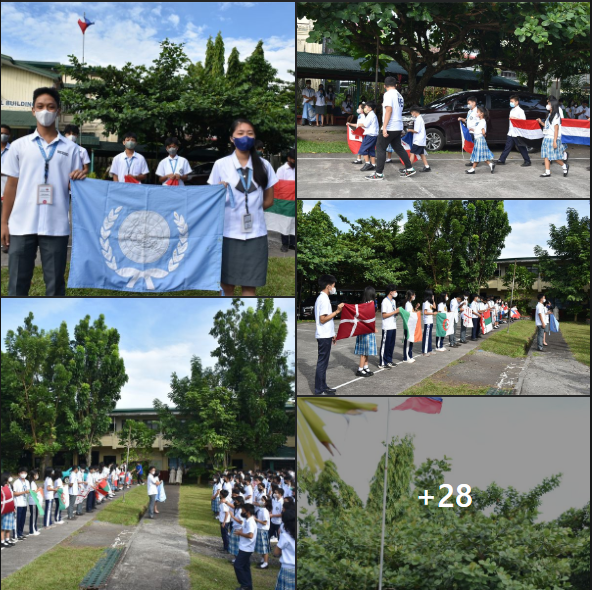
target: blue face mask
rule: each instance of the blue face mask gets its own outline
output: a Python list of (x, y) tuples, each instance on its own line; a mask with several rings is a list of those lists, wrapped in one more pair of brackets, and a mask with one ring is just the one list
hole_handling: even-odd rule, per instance
[(512, 108), (513, 108), (517, 105), (513, 102), (510, 102), (511, 109)]
[(234, 141), (235, 147), (241, 151), (250, 151), (254, 145), (255, 141), (253, 137), (244, 136), (242, 137), (233, 137)]

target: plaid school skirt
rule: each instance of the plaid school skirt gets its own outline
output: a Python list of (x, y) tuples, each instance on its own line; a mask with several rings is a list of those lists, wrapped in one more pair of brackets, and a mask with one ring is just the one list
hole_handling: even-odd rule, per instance
[(235, 534), (234, 533), (233, 531), (229, 531), (229, 553), (233, 555), (238, 556), (239, 550), (239, 536)]
[(267, 530), (262, 529), (258, 528), (256, 540), (255, 551), (261, 555), (269, 554), (270, 552), (269, 534)]
[(4, 531), (11, 531), (15, 529), (16, 517), (14, 511), (6, 514), (2, 515), (1, 522), (1, 529)]
[(295, 590), (295, 568), (290, 568), (282, 566), (279, 573), (276, 584), (275, 590)]
[(218, 497), (217, 497), (211, 501), (211, 504), (212, 510), (214, 514), (218, 514), (220, 507), (220, 501)]
[(477, 162), (489, 160), (490, 161), (494, 160), (494, 155), (488, 147), (486, 140), (482, 135), (477, 135), (475, 139), (474, 147), (471, 155), (470, 162)]
[(367, 356), (372, 355), (377, 355), (376, 337), (374, 333), (365, 334), (356, 336), (356, 340), (354, 354), (357, 355), (363, 355)]
[(545, 136), (542, 143), (541, 150), (541, 158), (547, 158), (550, 160), (563, 160), (563, 156), (565, 149), (558, 137), (557, 142), (557, 149), (553, 149), (553, 138), (549, 136)]

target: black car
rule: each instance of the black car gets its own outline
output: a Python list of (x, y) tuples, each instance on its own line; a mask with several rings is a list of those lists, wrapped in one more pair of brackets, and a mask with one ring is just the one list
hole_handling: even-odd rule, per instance
[[(461, 133), (458, 117), (467, 118), (467, 98), (474, 95), (477, 99), (477, 106), (485, 106), (489, 113), (487, 121), (487, 143), (505, 143), (509, 124), (508, 120), (511, 109), (510, 104), (510, 96), (517, 95), (519, 99), (519, 106), (523, 109), (528, 120), (546, 119), (548, 113), (546, 109), (547, 99), (545, 95), (509, 90), (474, 90), (454, 93), (436, 100), (421, 108), (420, 113), (424, 120), (426, 131), (426, 148), (428, 152), (441, 150), (449, 146), (461, 146)], [(413, 127), (413, 119), (408, 110), (403, 110), (403, 124), (405, 129)], [(538, 144), (534, 140), (529, 151), (540, 146), (542, 140), (538, 140)]]
[(214, 165), (214, 161), (210, 163), (206, 163), (200, 164), (193, 168), (188, 177), (187, 181), (185, 181), (185, 185), (206, 185)]

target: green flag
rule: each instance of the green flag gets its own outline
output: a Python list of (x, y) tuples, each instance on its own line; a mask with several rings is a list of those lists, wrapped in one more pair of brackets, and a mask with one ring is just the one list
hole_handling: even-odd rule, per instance
[(66, 506), (63, 500), (64, 489), (59, 487), (56, 493), (59, 503), (59, 510), (65, 510)]
[(442, 337), (446, 336), (446, 333), (449, 326), (448, 322), (449, 322), (447, 314), (443, 312), (439, 312), (436, 317), (436, 337)]
[(37, 489), (36, 491), (32, 490), (30, 494), (38, 510), (40, 516), (44, 516), (45, 512), (43, 506), (43, 489)]

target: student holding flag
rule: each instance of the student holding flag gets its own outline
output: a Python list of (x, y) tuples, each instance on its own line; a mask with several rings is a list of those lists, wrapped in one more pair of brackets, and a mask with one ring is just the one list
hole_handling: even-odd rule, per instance
[(164, 185), (175, 186), (183, 186), (188, 177), (191, 172), (191, 167), (189, 163), (185, 158), (178, 156), (180, 143), (177, 137), (168, 137), (165, 142), (165, 148), (169, 156), (160, 162), (156, 170), (156, 174), (159, 178), (159, 182)]
[(143, 155), (136, 152), (137, 142), (137, 134), (131, 131), (125, 133), (122, 142), (125, 148), (125, 150), (113, 158), (109, 173), (113, 178), (114, 182), (125, 183), (128, 177), (139, 182), (145, 181), (149, 173), (149, 169), (145, 158)]
[[(410, 335), (408, 336), (407, 330), (404, 330), (404, 337), (403, 348), (404, 362), (411, 363), (416, 362), (412, 355), (413, 345), (414, 341), (409, 341)], [(418, 311), (420, 304), (416, 303), (414, 309), (414, 303), (416, 296), (414, 291), (408, 290), (406, 293), (404, 310), (409, 313), (413, 313)]]
[(479, 309), (479, 295), (472, 295), (472, 301), (470, 307), (472, 314), (472, 318), (473, 324), (471, 341), (476, 341), (478, 337), (478, 332), (480, 324), (481, 313)]
[(54, 487), (56, 491), (55, 496), (55, 505), (54, 522), (56, 525), (60, 525), (64, 524), (61, 514), (61, 506), (63, 503), (60, 496), (63, 492), (63, 483), (59, 473), (55, 475), (54, 483)]
[(502, 153), (496, 163), (500, 165), (505, 165), (505, 161), (514, 146), (520, 153), (524, 161), (521, 165), (521, 167), (526, 167), (531, 166), (531, 161), (524, 141), (516, 132), (512, 124), (511, 119), (520, 119), (525, 120), (526, 116), (523, 110), (519, 105), (519, 98), (517, 94), (510, 97), (510, 105), (511, 109), (509, 117), (510, 118), (509, 127), (506, 144)]
[(424, 301), (422, 307), (423, 322), (424, 326), (422, 344), (422, 350), (423, 356), (430, 356), (432, 353), (432, 342), (433, 320), (433, 316), (437, 314), (436, 309), (433, 292), (427, 288), (424, 293)]
[(545, 161), (545, 173), (539, 177), (551, 177), (550, 167), (551, 161), (556, 161), (563, 167), (563, 176), (567, 177), (569, 169), (569, 164), (563, 161), (564, 155), (564, 148), (561, 142), (561, 118), (557, 100), (553, 99), (549, 99), (546, 109), (550, 112), (544, 123), (539, 117), (537, 121), (543, 128), (543, 142), (541, 148), (541, 156)]
[(379, 357), (379, 368), (391, 369), (393, 366), (393, 354), (396, 338), (396, 316), (399, 312), (396, 306), (395, 298), (398, 296), (395, 285), (388, 285), (386, 289), (386, 296), (381, 303), (382, 325), (382, 338)]
[(376, 103), (370, 100), (363, 108), (365, 116), (359, 120), (356, 125), (348, 124), (350, 126), (355, 128), (360, 127), (364, 128), (364, 132), (363, 140), (358, 152), (358, 158), (363, 155), (365, 162), (364, 166), (359, 170), (364, 171), (374, 170), (376, 162), (375, 153), (375, 147), (378, 139), (379, 129), (378, 120), (374, 111), (376, 107)]
[[(437, 308), (437, 312), (446, 314), (448, 310), (447, 309), (448, 293), (444, 292), (439, 295), (439, 302)], [(437, 335), (436, 340), (436, 351), (448, 351), (444, 346), (444, 336), (438, 337)]]
[(454, 295), (450, 301), (450, 310), (454, 315), (454, 328), (452, 333), (449, 337), (449, 347), (452, 348), (457, 347), (462, 346), (456, 342), (456, 325), (459, 321), (459, 309), (462, 313), (463, 306), (462, 295)]
[(487, 144), (485, 137), (486, 137), (487, 125), (486, 121), (487, 111), (484, 107), (479, 106), (477, 109), (478, 120), (474, 123), (475, 143), (471, 155), (472, 169), (465, 171), (468, 174), (474, 174), (478, 162), (484, 161), (490, 166), (491, 172), (493, 175), (495, 167), (494, 156)]
[[(475, 125), (479, 119), (477, 112), (477, 100), (475, 96), (470, 96), (467, 100), (467, 104), (468, 114), (466, 118), (459, 117), (457, 121), (461, 121), (466, 124), (468, 131), (471, 136), (473, 145), (475, 142)], [(467, 166), (471, 166), (473, 162), (470, 162), (465, 165)]]
[[(359, 367), (356, 373), (356, 377), (368, 377), (373, 375), (374, 373), (369, 370), (368, 361), (370, 355), (377, 355), (376, 338), (375, 333), (357, 334), (355, 344), (354, 355), (359, 355), (360, 357)], [(366, 286), (361, 303), (374, 302), (377, 294), (373, 286)]]
[(16, 536), (17, 540), (24, 540), (26, 537), (24, 533), (30, 488), (29, 482), (27, 479), (27, 470), (25, 467), (21, 467), (18, 472), (18, 477), (13, 486), (13, 491), (15, 499), (16, 511)]
[[(426, 137), (425, 124), (422, 116), (420, 113), (420, 107), (416, 105), (411, 107), (410, 112), (411, 116), (415, 119), (413, 129), (408, 129), (408, 133), (414, 134), (410, 152), (414, 155), (410, 159), (412, 163), (420, 158), (425, 166), (420, 172), (430, 172), (431, 170), (426, 157)], [(404, 172), (403, 168), (400, 172)]]
[(37, 527), (37, 523), (39, 514), (38, 505), (38, 498), (37, 493), (38, 487), (36, 482), (39, 478), (39, 472), (37, 469), (33, 469), (29, 475), (29, 479), (30, 493), (28, 498), (29, 512), (29, 536), (36, 536), (40, 535)]
[[(460, 343), (463, 344), (467, 342), (466, 338), (466, 334), (467, 326), (464, 320), (466, 318), (463, 316), (470, 316), (469, 306), (468, 299), (469, 295), (470, 295), (468, 291), (463, 291), (462, 302), (460, 306), (461, 317), (462, 323), (461, 321), (460, 338)], [(472, 328), (472, 317), (470, 324)]]

